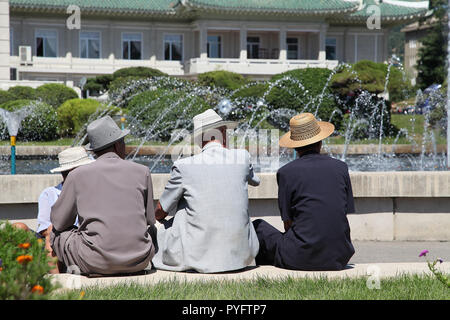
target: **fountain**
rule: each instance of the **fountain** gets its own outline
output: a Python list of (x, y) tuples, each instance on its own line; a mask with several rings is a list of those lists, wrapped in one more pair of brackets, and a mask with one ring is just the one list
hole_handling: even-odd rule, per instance
[[(109, 93), (108, 106), (127, 107), (135, 98), (144, 93), (151, 97), (140, 102), (128, 111), (127, 115), (119, 114), (117, 119), (123, 129), (126, 125), (132, 132), (126, 143), (138, 146), (126, 158), (149, 166), (153, 172), (169, 172), (171, 162), (184, 155), (177, 153), (169, 159), (167, 155), (172, 150), (193, 149), (184, 147), (191, 145), (189, 133), (192, 129), (192, 117), (203, 109), (212, 107), (226, 120), (240, 121), (239, 125), (232, 135), (237, 142), (236, 147), (240, 148), (257, 146), (263, 135), (263, 129), (272, 128), (287, 131), (290, 117), (300, 112), (311, 112), (319, 118), (320, 113), (326, 99), (334, 99), (336, 106), (327, 115), (325, 121), (341, 119), (342, 123), (333, 136), (340, 136), (345, 140), (340, 149), (330, 145), (329, 141), (324, 141), (323, 148), (329, 155), (347, 162), (351, 171), (444, 170), (448, 160), (445, 153), (437, 149), (437, 139), (431, 127), (429, 110), (425, 111), (423, 127), (424, 133), (420, 142), (415, 138), (418, 127), (413, 116), (411, 130), (402, 129), (392, 137), (393, 143), (390, 149), (383, 145), (386, 129), (386, 116), (389, 111), (385, 101), (375, 94), (363, 90), (353, 98), (349, 109), (349, 100), (336, 95), (331, 95), (327, 89), (330, 85), (332, 77), (339, 69), (349, 67), (345, 64), (341, 64), (330, 73), (322, 90), (316, 96), (308, 91), (300, 80), (287, 76), (265, 83), (267, 87), (259, 96), (243, 97), (235, 94), (240, 90), (251, 88), (259, 83), (249, 83), (243, 88), (232, 91), (228, 91), (222, 88), (199, 86), (192, 82), (168, 77), (159, 77), (137, 80), (131, 80), (122, 88)], [(18, 112), (1, 111), (0, 115), (6, 120), (10, 137), (15, 136), (21, 121), (29, 113), (30, 107)], [(282, 165), (292, 160), (296, 155), (289, 150), (281, 149), (279, 155), (264, 156), (266, 163), (255, 167), (261, 171), (274, 171), (278, 170), (269, 162), (276, 160)], [(276, 107), (270, 104), (270, 95), (273, 90), (281, 90), (300, 108)], [(401, 137), (411, 144), (411, 149), (420, 148), (419, 156), (399, 156), (396, 151)], [(371, 152), (355, 156), (352, 151), (352, 144), (362, 136), (363, 136)], [(159, 151), (152, 157), (140, 156), (139, 151), (149, 142), (160, 144)], [(86, 141), (86, 125), (78, 133), (73, 141), (73, 145), (83, 145)], [(88, 123), (112, 112), (113, 108), (103, 108), (89, 117)], [(429, 96), (432, 104), (443, 104), (444, 96), (439, 92), (432, 92)], [(390, 77), (392, 65), (388, 65), (384, 88), (386, 94)], [(423, 99), (425, 93), (417, 92), (416, 109)], [(159, 108), (151, 119), (148, 115), (148, 111)], [(274, 148), (266, 147), (262, 151), (265, 155)], [(49, 165), (43, 166), (40, 162), (32, 166), (39, 165), (46, 170)], [(11, 142), (12, 152), (14, 147)]]
[(10, 171), (12, 175), (16, 174), (16, 139), (22, 120), (26, 118), (30, 114), (33, 112), (33, 106), (29, 105), (19, 110), (13, 111), (8, 111), (0, 108), (0, 118), (2, 118), (6, 124), (7, 129), (10, 137), (11, 155), (11, 171)]

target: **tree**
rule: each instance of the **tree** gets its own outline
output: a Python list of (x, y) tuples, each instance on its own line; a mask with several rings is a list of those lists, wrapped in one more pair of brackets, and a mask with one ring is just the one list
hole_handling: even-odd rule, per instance
[(417, 83), (418, 87), (423, 90), (434, 83), (443, 83), (446, 78), (447, 43), (447, 31), (446, 22), (447, 0), (430, 0), (430, 7), (433, 11), (432, 17), (427, 19), (427, 23), (430, 23), (431, 26), (426, 37), (422, 41), (422, 46), (419, 50), (418, 56), (419, 56), (417, 67), (418, 72)]

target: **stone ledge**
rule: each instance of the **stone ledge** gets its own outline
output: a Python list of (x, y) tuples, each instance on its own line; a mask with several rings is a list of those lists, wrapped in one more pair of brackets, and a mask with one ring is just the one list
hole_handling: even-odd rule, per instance
[[(352, 268), (340, 271), (296, 271), (283, 269), (270, 266), (249, 267), (243, 271), (214, 274), (204, 274), (194, 273), (174, 272), (159, 270), (152, 270), (150, 274), (139, 276), (113, 277), (90, 278), (83, 276), (68, 274), (59, 274), (50, 276), (52, 280), (59, 283), (65, 289), (77, 289), (95, 286), (105, 287), (117, 284), (125, 284), (136, 283), (140, 285), (151, 285), (163, 281), (169, 281), (173, 280), (190, 282), (201, 281), (228, 280), (251, 280), (259, 277), (263, 277), (271, 279), (281, 279), (289, 277), (294, 278), (317, 278), (326, 277), (330, 279), (339, 279), (369, 277), (374, 271), (378, 272), (380, 278), (388, 278), (400, 276), (406, 274), (431, 275), (426, 262), (423, 263), (388, 263), (356, 264)], [(445, 262), (439, 265), (439, 269), (445, 272), (450, 272), (450, 262)]]
[[(446, 198), (450, 197), (450, 171), (427, 172), (417, 171), (409, 172), (350, 172), (353, 189), (354, 198), (429, 198)], [(47, 174), (45, 175), (0, 175), (0, 204), (27, 203), (36, 203), (41, 192), (47, 187), (57, 185), (61, 180), (60, 174)], [(257, 187), (249, 187), (249, 199), (278, 199), (278, 190), (275, 173), (257, 173), (261, 180), (261, 184)], [(152, 174), (153, 186), (153, 190), (155, 199), (159, 199), (169, 178), (169, 174)]]

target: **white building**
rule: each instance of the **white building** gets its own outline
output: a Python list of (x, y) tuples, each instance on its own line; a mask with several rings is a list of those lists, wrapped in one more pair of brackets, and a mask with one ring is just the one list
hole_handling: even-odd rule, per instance
[(190, 76), (212, 70), (227, 70), (258, 78), (262, 78), (288, 70), (307, 67), (334, 67), (341, 61), (352, 63), (364, 59), (380, 62), (388, 60), (388, 34), (391, 27), (396, 24), (414, 21), (428, 12), (428, 1), (386, 0), (382, 1), (314, 0), (151, 0), (0, 0), (0, 80), (74, 81), (76, 85), (82, 77), (109, 74), (120, 68), (132, 66), (145, 66), (158, 69), (171, 75)]

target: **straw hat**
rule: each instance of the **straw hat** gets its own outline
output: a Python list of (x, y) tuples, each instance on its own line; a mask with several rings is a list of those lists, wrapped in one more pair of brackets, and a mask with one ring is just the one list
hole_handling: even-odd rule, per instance
[(317, 121), (313, 114), (309, 113), (302, 113), (291, 118), (290, 123), (290, 131), (281, 137), (279, 144), (281, 147), (294, 148), (306, 146), (320, 141), (326, 138), (331, 135), (334, 131), (334, 125), (328, 122), (321, 121)]
[(58, 158), (60, 166), (49, 171), (52, 173), (67, 171), (82, 165), (88, 164), (94, 162), (95, 160), (90, 159), (86, 151), (83, 147), (73, 147), (66, 149), (58, 154)]
[(218, 128), (224, 126), (231, 129), (237, 128), (238, 122), (232, 121), (224, 121), (213, 109), (209, 109), (204, 112), (193, 117), (194, 128), (193, 135), (194, 139), (196, 139), (208, 130)]
[(127, 129), (122, 130), (118, 127), (114, 120), (109, 116), (105, 116), (90, 123), (87, 128), (87, 133), (90, 143), (85, 146), (86, 150), (91, 151), (97, 151), (108, 147), (112, 145), (119, 140), (125, 137), (131, 131)]

